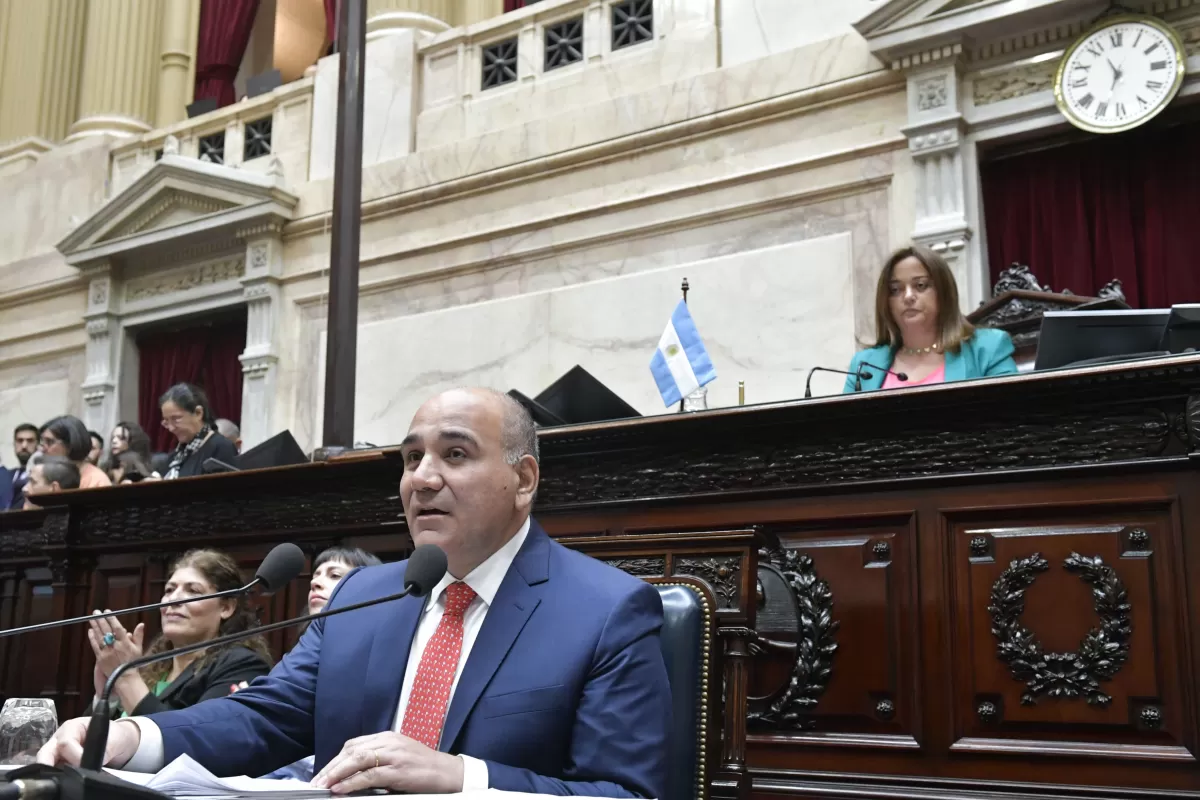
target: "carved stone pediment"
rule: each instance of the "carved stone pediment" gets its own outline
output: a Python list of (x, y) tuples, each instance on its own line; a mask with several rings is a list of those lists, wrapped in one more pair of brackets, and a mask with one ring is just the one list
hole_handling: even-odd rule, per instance
[(872, 52), (894, 68), (906, 68), (941, 58), (957, 56), (973, 44), (1062, 24), (1077, 17), (1096, 16), (1106, 4), (1092, 0), (889, 0), (853, 25), (869, 41)]
[(142, 205), (137, 212), (106, 233), (100, 242), (106, 242), (141, 233), (162, 230), (195, 221), (205, 216), (238, 207), (235, 203), (179, 189), (170, 188), (159, 193), (154, 202)]
[(137, 180), (113, 198), (56, 246), (70, 264), (82, 266), (107, 260), (131, 260), (152, 252), (157, 260), (166, 254), (182, 252), (201, 244), (211, 248), (221, 242), (236, 243), (238, 231), (266, 224), (280, 226), (290, 219), (299, 199), (283, 187), (279, 176), (258, 174), (175, 155), (165, 155)]

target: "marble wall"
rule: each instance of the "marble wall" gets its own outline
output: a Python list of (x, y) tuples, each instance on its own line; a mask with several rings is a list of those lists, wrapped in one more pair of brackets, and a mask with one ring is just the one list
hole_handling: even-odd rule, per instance
[(13, 386), (0, 390), (0, 464), (12, 468), (19, 465), (11, 449), (13, 429), (19, 424), (30, 423), (40, 426), (58, 413), (64, 413), (69, 405), (70, 383), (66, 378), (47, 382)]
[[(664, 413), (647, 364), (686, 274), (692, 286), (691, 305), (720, 373), (708, 399), (713, 407), (735, 404), (737, 381), (745, 380), (750, 403), (799, 397), (811, 365), (841, 366), (871, 333), (872, 290), (878, 266), (912, 229), (912, 175), (903, 132), (907, 110), (903, 77), (885, 69), (848, 25), (861, 5), (732, 0), (655, 0), (655, 39), (615, 53), (601, 35), (609, 0), (548, 0), (511, 16), (437, 34), (419, 30), (393, 30), (370, 39), (366, 54), (357, 439), (383, 444), (399, 439), (414, 408), (431, 392), (466, 382), (537, 393), (578, 362), (645, 413)], [(328, 57), (309, 76), (263, 97), (108, 146), (107, 179), (91, 166), (80, 167), (74, 198), (52, 202), (53, 190), (39, 177), (39, 218), (58, 226), (16, 257), (46, 259), (72, 287), (34, 311), (0, 293), (0, 307), (21, 325), (46, 326), (57, 334), (6, 335), (0, 318), (0, 391), (27, 383), (48, 341), (60, 359), (83, 359), (82, 280), (52, 251), (53, 243), (149, 166), (171, 134), (185, 156), (195, 156), (198, 135), (225, 128), (233, 167), (271, 170), (274, 157), (239, 163), (242, 123), (273, 112), (281, 175), (300, 200), (294, 218), (283, 229), (270, 344), (278, 358), (271, 413), (276, 429), (290, 428), (304, 448), (320, 445), (338, 57)], [(572, 13), (588, 15), (584, 63), (549, 72), (539, 68), (536, 45), (545, 25)], [(479, 46), (514, 32), (526, 47), (517, 83), (484, 93), (474, 84)], [(82, 365), (65, 370), (72, 398), (80, 395)], [(838, 379), (819, 375), (813, 385), (820, 394), (840, 390)]]
[(854, 31), (851, 25), (882, 4), (879, 0), (735, 0), (722, 0), (720, 37), (722, 64), (728, 66), (755, 60), (771, 54), (781, 53), (815, 43), (866, 43)]
[[(415, 409), (432, 394), (461, 385), (481, 385), (535, 395), (578, 363), (645, 415), (675, 412), (664, 407), (647, 366), (667, 320), (677, 301), (683, 277), (690, 282), (689, 306), (718, 372), (718, 380), (708, 387), (711, 406), (729, 406), (737, 403), (737, 381), (745, 381), (748, 402), (767, 402), (801, 397), (808, 368), (815, 364), (843, 365), (853, 355), (853, 236), (848, 232), (784, 245), (746, 250), (735, 254), (548, 290), (370, 322), (360, 326), (356, 405), (356, 439), (382, 444), (399, 442)], [(813, 386), (819, 394), (840, 391), (841, 381), (817, 379)], [(318, 424), (324, 404), (318, 390), (313, 398)], [(323, 368), (318, 370), (314, 390), (323, 386)], [(323, 365), (325, 340), (322, 332), (319, 348)]]

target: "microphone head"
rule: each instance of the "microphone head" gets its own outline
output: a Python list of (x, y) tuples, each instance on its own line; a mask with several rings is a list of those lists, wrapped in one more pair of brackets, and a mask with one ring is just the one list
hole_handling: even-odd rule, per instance
[(255, 574), (256, 579), (263, 588), (263, 594), (272, 594), (286, 586), (302, 572), (305, 566), (305, 556), (299, 547), (292, 543), (283, 543), (273, 548), (263, 560)]
[(901, 372), (896, 372), (895, 375), (898, 380), (905, 383), (908, 379), (908, 374)]
[(404, 577), (404, 585), (412, 596), (423, 597), (430, 593), (446, 573), (448, 566), (447, 557), (443, 550), (431, 544), (417, 546), (408, 559)]

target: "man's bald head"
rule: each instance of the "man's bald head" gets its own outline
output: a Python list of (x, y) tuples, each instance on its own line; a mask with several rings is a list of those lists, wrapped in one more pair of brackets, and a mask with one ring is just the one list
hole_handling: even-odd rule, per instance
[(524, 456), (529, 455), (540, 463), (540, 455), (535, 423), (527, 409), (510, 395), (490, 388), (468, 388), (460, 390), (475, 393), (500, 405), (502, 416), (502, 445), (504, 449), (506, 462), (513, 466)]
[(405, 468), (399, 489), (414, 542), (436, 544), (448, 553), (451, 574), (461, 578), (510, 539), (529, 515), (539, 479), (537, 431), (528, 412), (509, 395), (485, 388), (464, 388), (445, 391), (427, 401), (417, 410), (401, 448)]

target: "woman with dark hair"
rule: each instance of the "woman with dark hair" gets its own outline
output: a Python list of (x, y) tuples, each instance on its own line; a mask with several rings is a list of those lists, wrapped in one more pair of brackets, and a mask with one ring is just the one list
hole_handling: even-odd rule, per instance
[(92, 448), (92, 441), (88, 430), (82, 421), (72, 415), (64, 415), (55, 418), (44, 424), (39, 431), (39, 449), (43, 454), (63, 457), (73, 462), (80, 468), (80, 488), (84, 489), (111, 486), (111, 481), (105, 473), (87, 460)]
[(104, 453), (104, 439), (97, 431), (88, 430), (91, 445), (91, 449), (86, 460), (93, 465), (99, 466), (100, 461)]
[[(878, 279), (875, 304), (876, 345), (855, 355), (851, 363), (844, 391), (887, 389), (933, 384), (1015, 373), (1012, 341), (1006, 332), (997, 329), (975, 328), (961, 312), (956, 282), (949, 266), (943, 258), (925, 247), (915, 245), (897, 250), (885, 264)], [(906, 374), (903, 382), (888, 371)]]
[(102, 466), (115, 484), (123, 482), (137, 482), (127, 480), (123, 481), (113, 476), (120, 471), (127, 475), (131, 474), (130, 470), (141, 474), (143, 479), (158, 479), (162, 476), (151, 468), (152, 453), (150, 437), (137, 422), (120, 421), (112, 430), (109, 443), (109, 454)]
[[(127, 715), (136, 716), (184, 708), (205, 700), (228, 695), (241, 683), (269, 673), (273, 662), (265, 639), (258, 635), (242, 642), (211, 648), (125, 673), (115, 684), (114, 692), (121, 710)], [(166, 607), (160, 611), (162, 633), (144, 652), (152, 654), (255, 628), (259, 624), (244, 595), (231, 598), (213, 599)], [(245, 583), (237, 563), (227, 553), (204, 549), (186, 552), (172, 567), (162, 601), (180, 600), (241, 587)], [(121, 664), (143, 656), (144, 624), (139, 623), (131, 633), (114, 617), (91, 620), (88, 640), (95, 654), (94, 687), (98, 697), (112, 672)]]
[[(359, 567), (377, 566), (382, 563), (378, 557), (359, 548), (332, 547), (321, 552), (314, 561), (308, 601), (308, 614), (316, 614), (322, 611), (339, 583), (348, 573)], [(314, 756), (309, 756), (263, 777), (274, 779), (293, 779), (311, 782), (314, 770)], [(243, 682), (238, 688), (245, 688), (247, 684)]]
[(378, 557), (360, 548), (332, 547), (321, 552), (314, 561), (308, 601), (308, 614), (315, 614), (323, 610), (333, 592), (342, 579), (350, 572), (359, 567), (376, 566), (382, 563)]
[(121, 421), (112, 429), (109, 445), (110, 456), (113, 458), (126, 451), (136, 452), (148, 465), (152, 455), (152, 446), (150, 437), (137, 422)]
[(203, 474), (205, 461), (211, 457), (228, 464), (233, 464), (238, 455), (234, 444), (216, 432), (214, 415), (204, 392), (198, 387), (184, 382), (170, 387), (160, 398), (162, 423), (175, 437), (178, 443), (164, 477), (167, 480)]
[(159, 480), (160, 476), (153, 472), (149, 466), (138, 453), (131, 450), (127, 450), (118, 454), (111, 462), (108, 472), (109, 477), (114, 485), (136, 483), (146, 480)]

